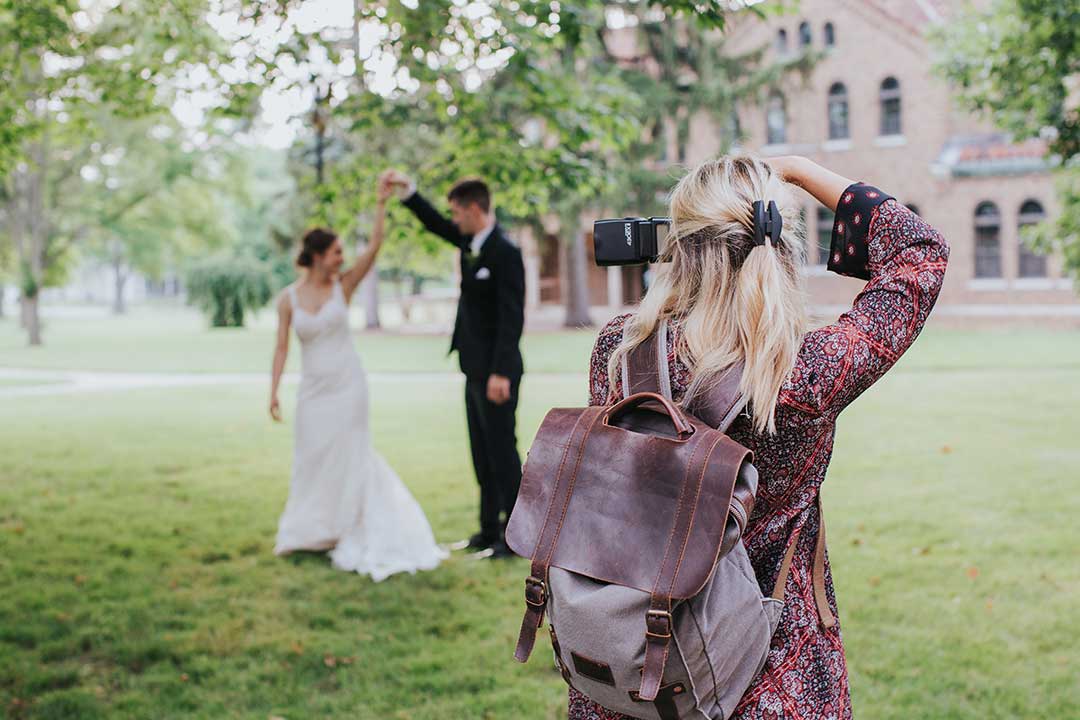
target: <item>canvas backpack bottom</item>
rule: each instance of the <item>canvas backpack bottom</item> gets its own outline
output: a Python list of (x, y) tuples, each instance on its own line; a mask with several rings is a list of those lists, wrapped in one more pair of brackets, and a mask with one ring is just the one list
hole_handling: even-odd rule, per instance
[(718, 561), (712, 576), (699, 595), (678, 604), (674, 611), (675, 629), (657, 701), (644, 701), (637, 698), (645, 652), (645, 614), (649, 604), (649, 593), (627, 587), (605, 583), (555, 567), (550, 568), (548, 613), (557, 648), (557, 660), (569, 685), (605, 708), (644, 720), (721, 720), (728, 718), (765, 663), (771, 638), (779, 622), (783, 602), (762, 596), (744, 547), (741, 542)]

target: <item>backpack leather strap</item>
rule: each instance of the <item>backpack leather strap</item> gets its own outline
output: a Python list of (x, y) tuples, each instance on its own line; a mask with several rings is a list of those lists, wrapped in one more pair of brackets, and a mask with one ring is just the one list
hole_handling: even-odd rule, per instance
[[(667, 323), (663, 319), (657, 331), (651, 334), (641, 343), (623, 356), (621, 363), (623, 398), (642, 392), (655, 392), (671, 400), (670, 376), (666, 349)], [(624, 324), (623, 338), (625, 341), (627, 328)]]
[(672, 594), (689, 542), (704, 476), (714, 454), (720, 453), (722, 466), (737, 467), (751, 454), (749, 450), (721, 435), (710, 440), (699, 440), (694, 448), (684, 477), (672, 530), (650, 598), (649, 608), (646, 614), (646, 647), (639, 695), (642, 700), (654, 701), (659, 691), (674, 629)]
[[(816, 501), (819, 517), (819, 528), (815, 546), (811, 573), (814, 599), (822, 628), (831, 629), (836, 625), (836, 619), (829, 606), (824, 581), (824, 567), (826, 543), (825, 528), (820, 490)], [(802, 531), (801, 527), (791, 541), (785, 553), (771, 597), (784, 602), (786, 582), (789, 576), (794, 554)]]
[(532, 653), (536, 634), (543, 621), (548, 598), (548, 572), (574, 488), (583, 451), (591, 430), (604, 415), (605, 407), (597, 406), (585, 409), (576, 421), (565, 449), (555, 479), (551, 497), (543, 525), (531, 559), (531, 574), (525, 581), (526, 610), (523, 619), (514, 658), (524, 663)]

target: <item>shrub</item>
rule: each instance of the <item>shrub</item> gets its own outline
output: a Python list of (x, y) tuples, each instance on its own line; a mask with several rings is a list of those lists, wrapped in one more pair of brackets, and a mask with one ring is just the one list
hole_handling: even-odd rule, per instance
[(205, 312), (213, 327), (243, 327), (245, 313), (254, 311), (266, 305), (272, 297), (272, 279), (269, 267), (254, 258), (230, 255), (213, 257), (199, 262), (191, 266), (187, 275), (188, 300)]

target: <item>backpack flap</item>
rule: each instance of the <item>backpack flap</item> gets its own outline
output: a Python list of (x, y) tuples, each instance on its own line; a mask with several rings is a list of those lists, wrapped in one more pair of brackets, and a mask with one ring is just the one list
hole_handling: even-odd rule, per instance
[[(529, 453), (517, 501), (506, 531), (506, 542), (519, 556), (534, 557), (543, 531), (557, 530), (557, 542), (547, 551), (549, 564), (601, 581), (651, 591), (664, 555), (675, 541), (673, 527), (680, 507), (694, 516), (688, 539), (690, 550), (685, 553), (671, 589), (672, 598), (683, 599), (695, 595), (706, 582), (719, 555), (724, 536), (715, 529), (725, 527), (737, 475), (751, 452), (715, 429), (682, 415), (691, 431), (682, 440), (616, 426), (611, 419), (613, 408), (555, 409), (546, 415)], [(588, 425), (578, 442), (568, 443), (571, 425)], [(657, 401), (656, 395), (642, 394), (628, 400)]]

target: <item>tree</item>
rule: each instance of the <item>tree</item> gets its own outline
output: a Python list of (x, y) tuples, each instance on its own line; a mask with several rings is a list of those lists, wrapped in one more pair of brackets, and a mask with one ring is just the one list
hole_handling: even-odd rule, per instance
[(234, 230), (222, 199), (245, 193), (246, 166), (225, 142), (215, 142), (212, 150), (196, 148), (186, 141), (185, 132), (168, 113), (137, 119), (114, 118), (99, 123), (103, 128), (99, 142), (93, 144), (90, 157), (80, 170), (83, 181), (77, 209), (79, 229), (92, 253), (109, 263), (114, 275), (114, 313), (125, 312), (124, 286), (132, 270), (157, 279), (167, 269), (177, 269), (183, 259), (202, 249), (232, 241)]
[(1067, 270), (1080, 284), (1080, 6), (1073, 0), (996, 0), (986, 10), (972, 10), (940, 29), (936, 37), (940, 50), (939, 71), (957, 85), (962, 100), (969, 108), (989, 114), (997, 125), (1021, 138), (1042, 137), (1048, 140), (1051, 164), (1056, 164), (1057, 185), (1062, 207), (1060, 216), (1034, 228), (1028, 239), (1042, 251), (1061, 250)]
[(272, 298), (272, 276), (269, 268), (263, 263), (252, 257), (226, 252), (194, 263), (188, 270), (187, 283), (189, 301), (204, 311), (213, 327), (243, 327), (246, 313), (258, 310)]
[[(527, 2), (515, 5), (496, 3), (464, 10), (451, 0), (438, 0), (414, 9), (395, 3), (357, 6), (357, 26), (386, 28), (363, 64), (384, 68), (388, 62), (398, 67), (388, 88), (386, 78), (356, 63), (363, 90), (384, 84), (380, 91), (355, 93), (339, 102), (334, 112), (352, 119), (349, 129), (358, 152), (333, 175), (333, 184), (351, 188), (372, 186), (380, 164), (407, 166), (425, 187), (444, 187), (462, 174), (479, 175), (491, 181), (502, 217), (533, 224), (557, 211), (557, 199), (574, 195), (586, 202), (599, 196), (611, 179), (607, 165), (638, 131), (635, 119), (639, 100), (622, 82), (599, 50), (603, 37), (592, 29), (603, 26), (606, 3)], [(371, 193), (341, 193), (327, 189), (319, 193), (323, 214), (343, 219), (358, 217)], [(396, 239), (390, 238), (385, 259), (427, 262), (437, 250), (395, 253)], [(702, 3), (704, 22), (719, 23), (723, 16), (718, 3)], [(582, 311), (572, 302), (568, 322), (580, 324)], [(570, 232), (572, 247), (580, 247), (581, 234)], [(690, 6), (686, 3), (665, 3), (669, 8)], [(371, 164), (371, 156), (383, 159), (379, 165)], [(577, 221), (563, 226), (577, 229)]]
[(66, 229), (60, 204), (70, 197), (61, 188), (78, 177), (84, 158), (103, 129), (94, 121), (104, 114), (120, 117), (136, 117), (161, 110), (180, 92), (220, 91), (222, 111), (234, 110), (250, 101), (250, 82), (223, 83), (223, 72), (231, 72), (225, 45), (207, 21), (207, 0), (122, 0), (107, 4), (83, 4), (75, 0), (42, 1), (0, 0), (0, 174), (4, 175), (7, 225), (19, 267), (23, 312), (30, 345), (42, 342), (38, 306), (40, 288), (58, 278), (67, 251), (81, 238)]

